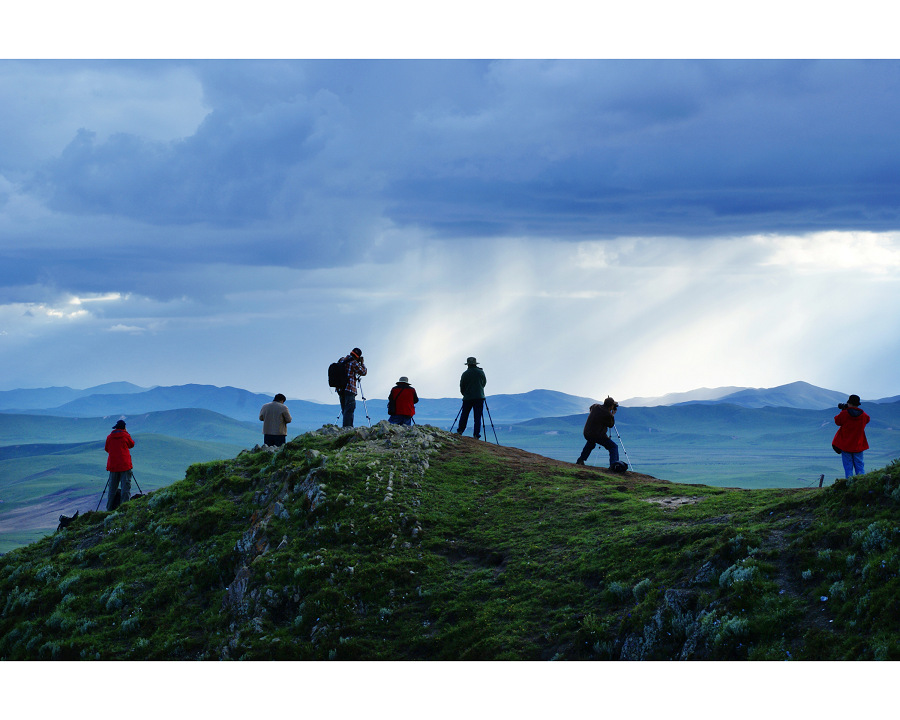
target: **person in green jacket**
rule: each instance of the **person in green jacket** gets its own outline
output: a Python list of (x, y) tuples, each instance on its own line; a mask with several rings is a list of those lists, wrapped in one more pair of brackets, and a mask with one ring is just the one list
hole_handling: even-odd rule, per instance
[(479, 367), (475, 357), (469, 357), (466, 362), (467, 368), (462, 374), (460, 380), (460, 391), (463, 397), (462, 405), (457, 433), (461, 434), (465, 431), (470, 411), (474, 411), (474, 431), (473, 435), (476, 439), (480, 438), (485, 397), (484, 388), (486, 384), (486, 376), (483, 370)]

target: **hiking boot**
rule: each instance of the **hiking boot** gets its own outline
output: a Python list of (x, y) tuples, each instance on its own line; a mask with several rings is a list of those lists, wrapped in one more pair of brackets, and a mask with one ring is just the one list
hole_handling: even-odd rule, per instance
[(585, 464), (585, 463), (581, 458), (577, 459), (575, 464), (577, 465), (584, 466)]

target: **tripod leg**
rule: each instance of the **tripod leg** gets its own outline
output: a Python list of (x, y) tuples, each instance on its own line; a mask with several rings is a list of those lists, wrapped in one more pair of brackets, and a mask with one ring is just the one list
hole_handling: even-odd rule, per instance
[(457, 426), (456, 424), (458, 419), (459, 418), (462, 411), (462, 404), (451, 426), (450, 431), (454, 431)]
[(108, 477), (99, 501), (98, 500), (98, 505), (95, 511), (95, 512), (98, 511), (104, 495), (109, 484), (109, 477)]
[(133, 469), (131, 472), (131, 479), (134, 481), (139, 493), (143, 494), (142, 490), (137, 482), (135, 475), (134, 477)]
[(492, 419), (491, 414), (489, 409), (486, 398), (484, 404), (487, 411), (494, 435), (495, 435), (495, 441), (498, 446), (500, 445)]
[(617, 437), (621, 446), (624, 454), (628, 463), (628, 464), (632, 471), (635, 471), (635, 469), (631, 462), (626, 449), (625, 448), (618, 430), (615, 426), (613, 426), (616, 431)]
[(367, 420), (370, 427), (371, 427), (371, 419), (368, 413), (367, 404), (363, 389), (362, 388), (361, 380), (359, 377), (357, 381), (360, 392), (360, 395), (364, 403), (364, 407)]

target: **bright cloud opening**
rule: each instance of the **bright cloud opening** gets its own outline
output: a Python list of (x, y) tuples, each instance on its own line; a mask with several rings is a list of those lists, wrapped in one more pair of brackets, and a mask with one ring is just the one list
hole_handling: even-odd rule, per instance
[(772, 253), (763, 265), (778, 267), (786, 267), (799, 272), (833, 272), (852, 271), (874, 276), (894, 275), (900, 268), (900, 233), (887, 233), (833, 231), (796, 237), (768, 236), (754, 238), (755, 242)]

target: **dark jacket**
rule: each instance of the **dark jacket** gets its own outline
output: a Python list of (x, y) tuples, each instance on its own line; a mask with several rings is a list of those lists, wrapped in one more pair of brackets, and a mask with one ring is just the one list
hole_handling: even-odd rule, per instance
[(583, 436), (587, 441), (599, 442), (601, 437), (606, 437), (610, 428), (614, 427), (615, 423), (614, 417), (612, 413), (607, 407), (602, 404), (595, 404), (590, 407), (590, 412), (584, 426)]
[(404, 383), (398, 383), (390, 392), (388, 400), (388, 412), (392, 415), (399, 415), (411, 417), (415, 415), (415, 405), (419, 400), (418, 396), (415, 390), (411, 385)]
[(833, 446), (844, 452), (855, 453), (862, 452), (869, 448), (865, 432), (865, 427), (871, 419), (861, 408), (848, 407), (843, 409), (834, 419), (839, 428), (833, 439)]
[(122, 429), (120, 430), (115, 430), (108, 435), (105, 444), (105, 450), (109, 453), (106, 469), (111, 472), (123, 472), (133, 469), (132, 460), (129, 448), (133, 448), (136, 445), (127, 430)]
[(480, 368), (473, 365), (463, 372), (460, 379), (460, 391), (464, 400), (476, 400), (485, 398), (484, 388), (486, 384), (486, 377), (484, 371)]

